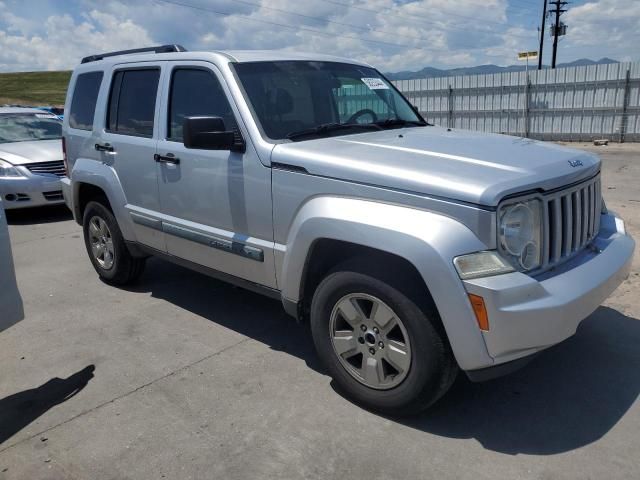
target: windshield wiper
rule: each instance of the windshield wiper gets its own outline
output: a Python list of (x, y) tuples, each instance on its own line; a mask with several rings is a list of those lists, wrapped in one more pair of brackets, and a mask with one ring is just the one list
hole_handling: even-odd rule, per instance
[(286, 138), (291, 139), (315, 135), (320, 135), (336, 131), (343, 130), (357, 129), (364, 130), (380, 130), (383, 128), (379, 125), (374, 123), (365, 124), (351, 123), (328, 123), (326, 124), (322, 124), (316, 127), (311, 128), (298, 131), (291, 132), (286, 135)]
[(397, 118), (391, 118), (381, 121), (375, 122), (375, 124), (383, 128), (391, 127), (404, 126), (426, 126), (430, 125), (426, 122), (415, 120), (414, 121)]

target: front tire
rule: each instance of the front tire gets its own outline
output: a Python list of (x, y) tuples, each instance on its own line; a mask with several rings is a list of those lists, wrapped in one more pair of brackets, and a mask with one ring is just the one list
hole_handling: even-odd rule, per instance
[(86, 249), (94, 268), (100, 277), (106, 282), (113, 285), (126, 285), (134, 282), (142, 274), (145, 264), (145, 259), (133, 257), (128, 250), (123, 237), (113, 213), (101, 203), (92, 200), (86, 206), (83, 217), (83, 230)]
[(427, 408), (446, 393), (455, 379), (458, 369), (435, 308), (419, 307), (394, 284), (399, 282), (387, 281), (367, 273), (356, 271), (337, 271), (330, 274), (320, 283), (313, 297), (311, 308), (311, 327), (314, 343), (321, 359), (339, 388), (348, 397), (368, 409), (395, 416), (414, 414)]

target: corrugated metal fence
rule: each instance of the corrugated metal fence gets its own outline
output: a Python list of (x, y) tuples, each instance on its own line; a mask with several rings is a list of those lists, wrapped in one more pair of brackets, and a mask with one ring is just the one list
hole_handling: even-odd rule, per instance
[(587, 141), (604, 138), (614, 141), (640, 141), (640, 63), (620, 63), (555, 69), (531, 70), (527, 73), (517, 72), (393, 81), (395, 85), (414, 103), (429, 121), (448, 127), (519, 135), (546, 140)]

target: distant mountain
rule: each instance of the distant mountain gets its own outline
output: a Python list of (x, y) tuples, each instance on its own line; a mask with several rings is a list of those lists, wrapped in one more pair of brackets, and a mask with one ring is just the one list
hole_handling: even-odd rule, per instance
[[(432, 77), (442, 77), (460, 75), (489, 74), (507, 72), (512, 72), (525, 71), (525, 64), (512, 65), (504, 67), (496, 65), (490, 64), (471, 67), (465, 67), (449, 69), (439, 69), (431, 67), (426, 67), (418, 71), (404, 71), (384, 74), (391, 80), (399, 80), (416, 79)], [(596, 61), (588, 59), (580, 59), (567, 63), (557, 64), (558, 68), (565, 67), (618, 63), (618, 61), (608, 58), (603, 58)], [(538, 62), (533, 62), (535, 68)], [(532, 68), (532, 61), (528, 68)], [(546, 64), (543, 68), (550, 68)]]
[(583, 66), (601, 64), (606, 64), (619, 63), (618, 61), (606, 57), (599, 60), (595, 61), (588, 59), (579, 59), (569, 63), (559, 64), (560, 67), (564, 67)]

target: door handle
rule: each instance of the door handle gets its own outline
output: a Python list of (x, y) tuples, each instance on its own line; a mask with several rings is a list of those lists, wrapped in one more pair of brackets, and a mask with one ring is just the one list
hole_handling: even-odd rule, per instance
[(114, 150), (113, 146), (108, 143), (102, 144), (96, 143), (94, 146), (95, 150), (99, 151), (110, 152), (114, 152)]
[(168, 153), (165, 155), (154, 154), (154, 160), (157, 162), (162, 163), (179, 164), (181, 160), (172, 153)]

